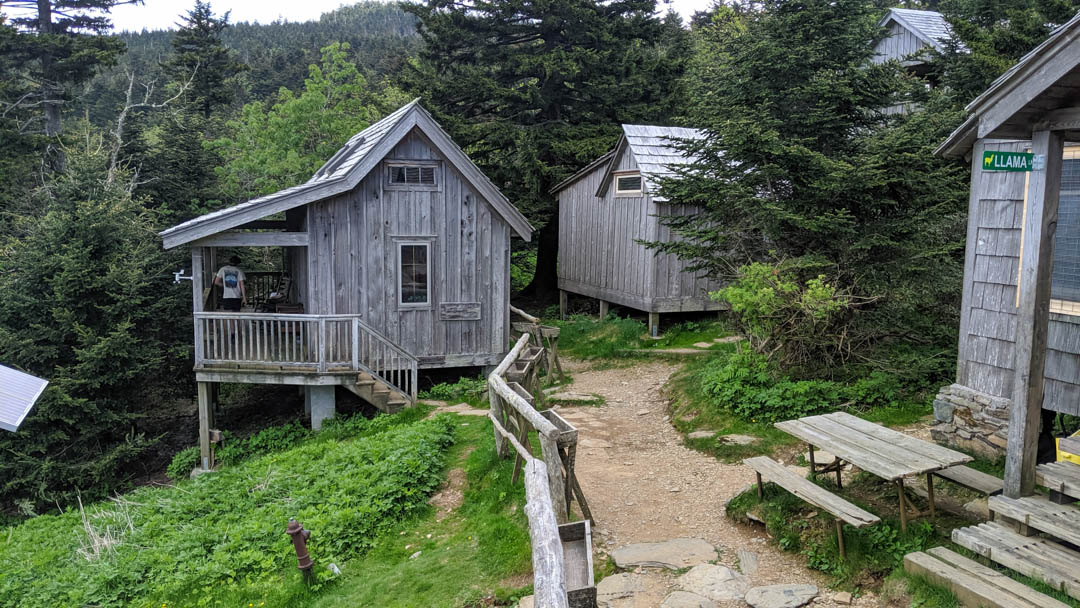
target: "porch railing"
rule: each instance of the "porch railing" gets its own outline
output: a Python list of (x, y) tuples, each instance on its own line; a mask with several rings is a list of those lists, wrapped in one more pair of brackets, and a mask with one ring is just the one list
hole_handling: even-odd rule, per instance
[(415, 402), (417, 397), (418, 359), (373, 328), (362, 322), (360, 315), (316, 315), (202, 312), (195, 314), (195, 352), (196, 368), (223, 366), (251, 369), (296, 369), (323, 373), (347, 371), (366, 373), (394, 388)]

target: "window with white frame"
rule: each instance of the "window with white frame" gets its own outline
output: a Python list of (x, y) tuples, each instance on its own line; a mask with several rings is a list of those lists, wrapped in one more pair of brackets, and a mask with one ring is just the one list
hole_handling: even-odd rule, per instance
[[(1064, 151), (1060, 189), (1057, 227), (1053, 239), (1053, 264), (1051, 278), (1051, 297), (1050, 312), (1080, 316), (1080, 146), (1067, 146)], [(1025, 184), (1025, 217), (1028, 193)]]
[(614, 174), (615, 190), (615, 196), (636, 196), (642, 194), (642, 178), (639, 172), (632, 173)]
[(430, 306), (430, 242), (398, 242), (398, 272), (399, 304), (405, 307), (425, 308)]
[(418, 185), (433, 186), (437, 185), (436, 180), (436, 165), (404, 164), (389, 164), (389, 183), (393, 185)]

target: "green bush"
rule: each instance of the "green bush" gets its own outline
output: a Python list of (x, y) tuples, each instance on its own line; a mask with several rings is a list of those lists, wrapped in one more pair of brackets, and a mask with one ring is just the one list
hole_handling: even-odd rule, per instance
[(486, 379), (462, 377), (456, 383), (442, 383), (434, 385), (430, 388), (420, 393), (420, 398), (447, 401), (464, 401), (473, 402), (482, 399), (487, 390)]
[(200, 454), (200, 448), (197, 446), (192, 446), (182, 450), (175, 455), (167, 468), (166, 473), (169, 478), (175, 481), (179, 481), (188, 477), (193, 469), (198, 465)]
[(268, 427), (245, 439), (233, 440), (227, 435), (222, 446), (216, 453), (216, 460), (223, 464), (230, 465), (238, 463), (245, 459), (292, 448), (311, 436), (312, 432), (297, 421), (283, 425)]
[(454, 424), (445, 416), (408, 424), (389, 422), (356, 425), (372, 431), (351, 441), (324, 440), (322, 435), (290, 450), (270, 454), (170, 487), (144, 487), (120, 498), (57, 515), (41, 515), (0, 533), (6, 540), (0, 559), (0, 607), (40, 608), (60, 606), (214, 606), (237, 605), (236, 597), (256, 598), (276, 591), (295, 576), (295, 555), (283, 529), (292, 516), (313, 532), (308, 546), (317, 562), (315, 590), (330, 576), (325, 566), (365, 554), (378, 536), (405, 519), (428, 509), (427, 498), (440, 484)]

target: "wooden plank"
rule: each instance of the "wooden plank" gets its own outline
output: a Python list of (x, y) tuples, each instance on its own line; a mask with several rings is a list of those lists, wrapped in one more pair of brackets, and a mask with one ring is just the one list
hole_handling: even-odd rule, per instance
[(866, 471), (890, 481), (912, 475), (911, 471), (896, 462), (852, 445), (842, 440), (796, 420), (775, 423), (775, 427), (779, 429), (817, 447), (824, 449)]
[(477, 321), (481, 320), (481, 302), (444, 302), (439, 305), (439, 318), (443, 321)]
[(1004, 573), (986, 566), (943, 547), (936, 547), (926, 551), (932, 556), (958, 569), (976, 576), (986, 583), (1014, 596), (1030, 603), (1034, 606), (1044, 608), (1070, 608), (1067, 604), (1037, 591), (1026, 585), (1015, 580)]
[(991, 496), (987, 505), (991, 511), (1025, 524), (1033, 528), (1074, 544), (1080, 544), (1080, 511), (1071, 505), (1060, 505), (1053, 503), (1042, 497), (1031, 496), (1018, 499), (1014, 499), (1002, 496)]
[(1040, 131), (1033, 134), (1032, 152), (1046, 157), (1046, 170), (1029, 172), (1028, 198), (1025, 208), (1025, 228), (1021, 256), (1021, 270), (1015, 354), (1015, 378), (1008, 435), (1005, 481), (1005, 494), (1014, 498), (1031, 494), (1034, 489), (1038, 438), (1042, 406), (1051, 285), (1053, 233), (1057, 220), (1064, 140), (1060, 132)]
[(1080, 499), (1080, 466), (1070, 462), (1064, 461), (1038, 465), (1036, 472), (1036, 480), (1039, 485), (1074, 498)]
[(839, 497), (786, 469), (779, 463), (766, 456), (747, 458), (743, 461), (748, 467), (763, 475), (767, 479), (779, 485), (806, 502), (831, 514), (856, 528), (866, 527), (878, 523), (880, 518)]
[(548, 474), (546, 464), (536, 459), (532, 459), (525, 463), (525, 485), (527, 502), (524, 510), (529, 522), (534, 578), (533, 592), (536, 605), (546, 608), (568, 608), (567, 589), (563, 559), (562, 545), (552, 501), (546, 482)]
[(956, 567), (949, 563), (923, 552), (908, 553), (904, 558), (904, 569), (907, 573), (924, 577), (932, 583), (948, 588), (957, 598), (962, 606), (973, 608), (1041, 608), (1040, 604), (1034, 604), (1010, 593), (969, 572)]
[[(896, 464), (898, 468), (920, 472), (928, 470), (935, 470), (941, 466), (937, 461), (889, 441), (885, 441), (865, 433), (860, 430), (854, 429), (826, 416), (811, 416), (799, 419), (799, 422), (810, 426), (847, 443), (855, 448), (878, 456)], [(854, 463), (858, 461), (849, 461)]]
[(243, 246), (258, 247), (306, 247), (309, 243), (308, 232), (225, 232), (216, 234), (196, 240), (193, 244), (200, 247), (239, 247)]
[(1052, 587), (1080, 600), (1080, 575), (1075, 564), (1080, 563), (1080, 554), (1045, 539), (1022, 536), (999, 524), (990, 522), (974, 526), (952, 530), (952, 541), (1001, 565), (1046, 583)]
[(836, 412), (823, 417), (839, 423), (881, 441), (889, 446), (897, 446), (935, 461), (941, 466), (951, 466), (972, 461), (972, 457), (930, 442), (924, 441), (843, 412)]
[(987, 495), (996, 495), (1003, 491), (1004, 483), (1001, 479), (963, 465), (956, 465), (933, 472), (935, 475), (947, 479), (962, 486)]

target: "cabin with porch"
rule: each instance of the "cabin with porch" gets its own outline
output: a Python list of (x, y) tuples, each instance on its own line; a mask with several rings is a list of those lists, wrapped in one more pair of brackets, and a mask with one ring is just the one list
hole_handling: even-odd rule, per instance
[[(491, 181), (487, 179), (416, 99), (354, 136), (305, 183), (193, 219), (160, 233), (166, 248), (191, 247), (196, 381), (199, 389), (200, 433), (204, 468), (208, 467), (216, 383), (265, 383), (303, 386), (313, 429), (335, 413), (335, 389), (349, 390), (384, 411), (395, 411), (416, 401), (419, 369), (498, 365), (510, 347), (510, 243), (512, 236), (531, 239), (530, 224)], [(220, 310), (213, 278), (232, 250), (239, 248), (268, 248), (280, 250), (281, 272), (246, 272), (247, 305), (240, 312)]]
[(622, 125), (623, 134), (614, 148), (553, 188), (559, 202), (558, 280), (561, 310), (565, 316), (567, 293), (583, 295), (600, 300), (601, 316), (606, 315), (608, 303), (648, 312), (650, 333), (657, 335), (660, 313), (720, 310), (723, 306), (709, 297), (709, 292), (721, 288), (720, 283), (703, 272), (687, 270), (690, 263), (673, 254), (657, 252), (641, 242), (661, 242), (678, 238), (663, 221), (663, 217), (695, 214), (698, 209), (685, 205), (672, 205), (657, 194), (658, 178), (674, 175), (673, 167), (693, 162), (677, 146), (678, 141), (703, 137), (699, 130), (677, 127), (634, 125)]

